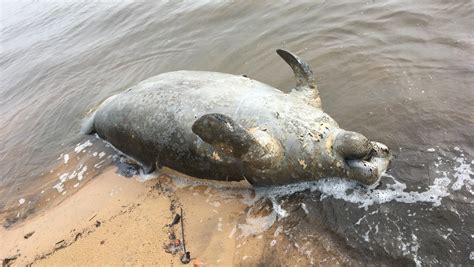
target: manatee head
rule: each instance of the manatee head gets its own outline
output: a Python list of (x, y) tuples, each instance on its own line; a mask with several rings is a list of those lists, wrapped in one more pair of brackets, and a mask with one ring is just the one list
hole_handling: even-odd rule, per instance
[(387, 146), (378, 142), (370, 141), (363, 135), (359, 133), (340, 129), (336, 129), (326, 141), (326, 146), (336, 162), (337, 166), (341, 166), (340, 171), (342, 175), (368, 185), (375, 183), (386, 169), (387, 169), (391, 159), (391, 153)]

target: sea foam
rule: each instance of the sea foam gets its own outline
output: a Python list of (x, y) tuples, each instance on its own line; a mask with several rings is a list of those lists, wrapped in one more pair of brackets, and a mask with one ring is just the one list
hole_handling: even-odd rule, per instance
[[(452, 172), (439, 172), (440, 177), (434, 179), (433, 183), (428, 186), (427, 190), (421, 192), (413, 191), (407, 191), (407, 185), (391, 175), (383, 174), (384, 177), (391, 182), (382, 189), (377, 189), (377, 184), (369, 187), (362, 186), (356, 182), (340, 178), (329, 178), (317, 181), (299, 183), (275, 187), (256, 188), (257, 197), (267, 197), (271, 199), (307, 190), (311, 192), (317, 191), (321, 192), (321, 199), (331, 196), (336, 199), (341, 199), (348, 202), (359, 204), (359, 207), (367, 209), (370, 205), (387, 203), (392, 201), (404, 203), (414, 203), (419, 202), (430, 203), (434, 206), (440, 206), (443, 198), (449, 196), (451, 192), (459, 190), (464, 186), (470, 194), (474, 194), (472, 188), (474, 184), (474, 180), (471, 178), (473, 173), (471, 165), (472, 161), (470, 162), (463, 157), (455, 157), (454, 160), (456, 166), (452, 167)], [(449, 178), (453, 176), (454, 180)]]

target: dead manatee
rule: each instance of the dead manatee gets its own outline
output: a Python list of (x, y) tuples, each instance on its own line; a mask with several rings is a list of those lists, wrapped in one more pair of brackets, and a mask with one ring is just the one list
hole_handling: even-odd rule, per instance
[(331, 177), (345, 177), (366, 184), (373, 184), (387, 168), (391, 156), (387, 147), (381, 143), (370, 141), (361, 134), (341, 129), (331, 117), (322, 111), (320, 99), (311, 67), (292, 53), (282, 50), (276, 52), (292, 67), (296, 78), (296, 87), (289, 93), (285, 93), (271, 86), (243, 76), (214, 72), (192, 71), (178, 71), (160, 74), (105, 100), (83, 126), (83, 133), (88, 134), (96, 133), (123, 153), (139, 162), (146, 174), (165, 166), (194, 177), (228, 181), (246, 180), (254, 185), (278, 185)]

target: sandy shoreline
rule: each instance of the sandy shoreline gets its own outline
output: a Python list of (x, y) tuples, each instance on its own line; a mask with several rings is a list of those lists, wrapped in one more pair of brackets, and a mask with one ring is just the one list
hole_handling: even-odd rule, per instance
[[(191, 252), (192, 263), (197, 260), (208, 266), (229, 266), (241, 261), (249, 261), (253, 258), (258, 260), (258, 250), (245, 250), (255, 255), (240, 255), (236, 250), (238, 220), (248, 207), (242, 201), (241, 191), (236, 189), (235, 194), (225, 195), (219, 194), (218, 189), (205, 186), (181, 187), (175, 185), (169, 176), (164, 175), (144, 183), (117, 175), (113, 167), (91, 181), (76, 193), (58, 205), (43, 212), (9, 229), (0, 229), (0, 258), (4, 259), (4, 263), (19, 266), (32, 264), (41, 266), (127, 265), (181, 265), (180, 259), (182, 250), (173, 255), (165, 252), (164, 246), (170, 243), (169, 235), (170, 227), (165, 226), (170, 223), (176, 213), (183, 209), (186, 244), (187, 249)], [(177, 238), (181, 240), (181, 229), (178, 224), (173, 227)], [(248, 185), (241, 183), (234, 186), (244, 189), (244, 193), (248, 192)]]
[[(8, 228), (0, 228), (0, 258), (6, 266), (23, 266), (27, 265), (50, 266), (84, 266), (123, 265), (168, 266), (182, 265), (180, 259), (183, 254), (181, 228), (179, 223), (172, 227), (168, 226), (182, 209), (183, 211), (186, 248), (191, 254), (190, 267), (195, 263), (202, 263), (202, 266), (257, 266), (261, 265), (304, 266), (313, 265), (313, 258), (318, 259), (320, 265), (338, 265), (342, 262), (352, 261), (336, 248), (324, 228), (316, 225), (314, 232), (319, 236), (317, 245), (303, 239), (293, 242), (278, 223), (279, 219), (270, 199), (257, 197), (253, 188), (246, 182), (235, 183), (217, 182), (196, 179), (168, 170), (163, 171), (157, 178), (142, 182), (138, 181), (137, 177), (127, 178), (117, 175), (115, 167), (109, 167), (62, 202)], [(176, 249), (175, 255), (168, 252)]]

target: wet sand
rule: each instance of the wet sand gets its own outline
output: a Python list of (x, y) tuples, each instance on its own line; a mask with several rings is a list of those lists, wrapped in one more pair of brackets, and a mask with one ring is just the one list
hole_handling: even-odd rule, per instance
[(178, 242), (169, 238), (171, 231), (182, 242), (180, 223), (169, 227), (176, 214), (183, 210), (186, 249), (191, 252), (191, 263), (201, 262), (206, 266), (255, 265), (261, 261), (264, 247), (258, 226), (253, 234), (242, 234), (242, 230), (247, 231), (242, 225), (242, 219), (249, 209), (246, 201), (251, 198), (252, 190), (247, 183), (235, 183), (227, 184), (223, 187), (211, 187), (197, 183), (189, 186), (189, 180), (174, 180), (167, 174), (162, 174), (157, 178), (141, 183), (135, 178), (125, 178), (115, 173), (116, 168), (112, 167), (85, 185), (77, 192), (58, 205), (48, 209), (35, 216), (8, 229), (0, 229), (0, 258), (9, 260), (3, 263), (18, 266), (31, 264), (41, 266), (137, 265), (155, 265), (166, 266), (181, 265), (182, 246), (177, 246), (178, 252), (174, 255), (166, 252), (165, 245)]
[(102, 173), (88, 182), (79, 190), (54, 207), (50, 207), (11, 227), (0, 229), (0, 257), (5, 265), (20, 266), (28, 265), (49, 266), (101, 266), (106, 265), (121, 266), (125, 265), (166, 266), (182, 265), (180, 259), (183, 254), (181, 223), (169, 226), (177, 214), (183, 213), (186, 250), (191, 252), (191, 264), (200, 263), (204, 266), (254, 266), (277, 263), (286, 266), (305, 266), (317, 264), (313, 259), (318, 259), (320, 265), (336, 265), (353, 261), (338, 247), (324, 227), (315, 224), (314, 233), (318, 234), (318, 244), (311, 244), (311, 250), (306, 249), (308, 241), (303, 239), (293, 242), (278, 223), (279, 219), (276, 209), (268, 198), (257, 196), (253, 188), (246, 182), (218, 182), (195, 179), (167, 169), (153, 179), (143, 182), (138, 177), (126, 178), (117, 174), (115, 167), (109, 167)]

